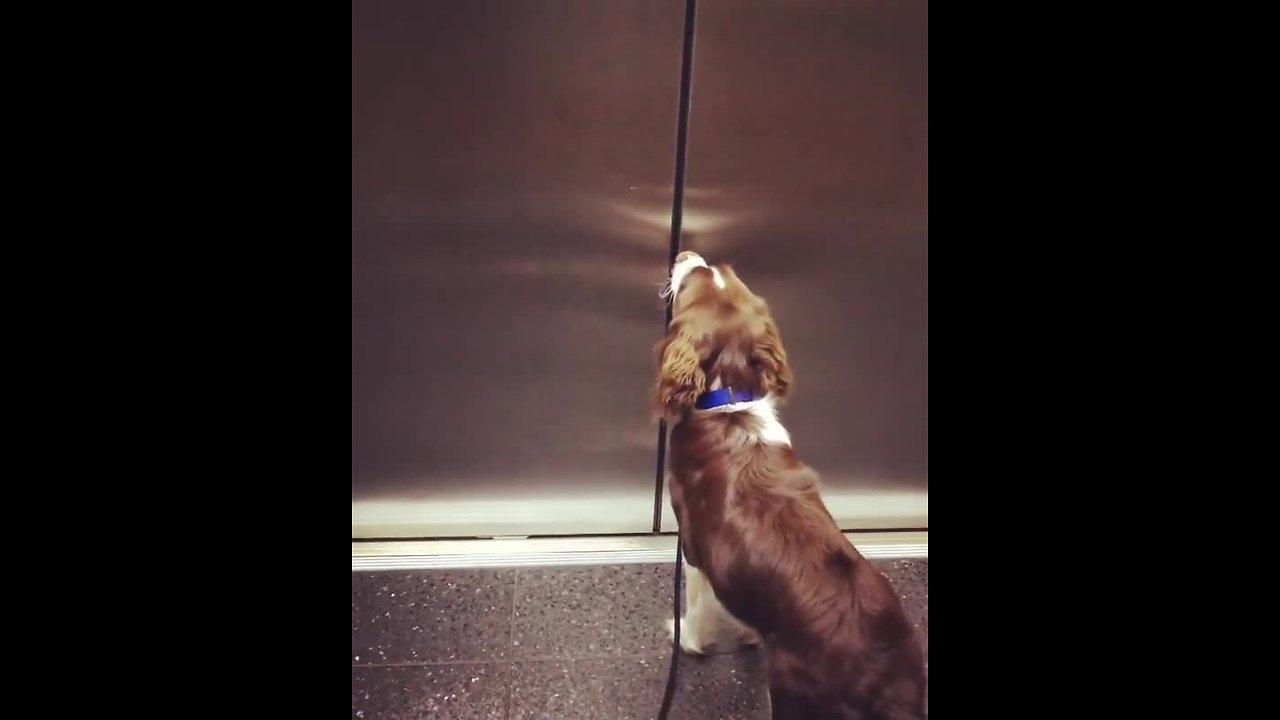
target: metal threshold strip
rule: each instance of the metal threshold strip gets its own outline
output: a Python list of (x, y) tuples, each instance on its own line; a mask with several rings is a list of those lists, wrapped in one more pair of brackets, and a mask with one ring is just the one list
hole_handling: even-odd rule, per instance
[[(419, 541), (364, 541), (352, 543), (352, 571), (368, 571), (629, 564), (671, 562), (675, 547), (675, 535), (639, 535), (635, 536), (602, 536), (582, 537), (457, 539)], [(853, 532), (845, 535), (867, 558), (928, 558), (928, 531), (904, 531), (899, 532)]]

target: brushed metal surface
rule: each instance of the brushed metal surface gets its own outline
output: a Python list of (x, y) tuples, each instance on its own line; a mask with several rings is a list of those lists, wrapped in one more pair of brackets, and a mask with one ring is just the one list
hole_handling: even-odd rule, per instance
[(554, 496), (600, 499), (600, 511), (579, 525), (568, 517), (562, 532), (649, 529), (657, 432), (648, 415), (653, 344), (660, 335), (664, 307), (656, 294), (666, 271), (684, 1), (492, 0), (458, 3), (399, 0), (360, 0), (352, 3), (352, 516), (361, 502), (507, 500)]
[[(497, 0), (457, 3), (363, 0), (352, 3), (352, 469), (353, 537), (420, 536), (425, 525), (471, 535), (537, 532), (641, 532), (649, 529), (656, 444), (646, 410), (653, 366), (649, 352), (660, 331), (663, 309), (655, 294), (665, 272), (684, 1)], [(926, 1), (700, 0), (683, 246), (737, 267), (744, 279), (771, 301), (795, 366), (798, 384), (783, 418), (801, 455), (822, 473), (846, 528), (928, 525), (928, 7)]]
[[(796, 370), (795, 392), (782, 417), (798, 450), (835, 493), (917, 492), (928, 498), (928, 0), (788, 2), (700, 0), (689, 148), (685, 248), (735, 266), (744, 281), (769, 300)], [(857, 516), (841, 519), (846, 527), (858, 526)]]

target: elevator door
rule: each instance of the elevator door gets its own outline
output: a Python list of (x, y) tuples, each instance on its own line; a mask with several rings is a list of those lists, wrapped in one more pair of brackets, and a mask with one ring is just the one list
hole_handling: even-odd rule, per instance
[[(928, 0), (752, 2), (702, 0), (699, 5), (689, 148), (684, 247), (735, 266), (743, 280), (769, 300), (794, 366), (796, 385), (782, 416), (799, 454), (822, 474), (830, 508), (844, 528), (927, 527), (928, 451)], [(668, 511), (663, 528), (675, 527)]]
[(653, 344), (661, 332), (663, 306), (657, 295), (666, 268), (684, 0), (613, 2), (594, 0), (475, 0), (471, 2), (352, 1), (352, 537), (379, 537), (648, 531), (652, 521), (657, 430), (648, 416)]

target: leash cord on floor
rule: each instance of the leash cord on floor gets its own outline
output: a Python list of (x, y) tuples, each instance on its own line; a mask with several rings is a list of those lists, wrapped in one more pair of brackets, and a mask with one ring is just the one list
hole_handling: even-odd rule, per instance
[(676, 534), (676, 558), (674, 580), (673, 607), (673, 632), (672, 651), (666, 687), (657, 720), (666, 720), (670, 709), (674, 694), (678, 660), (680, 653), (680, 599), (682, 572), (682, 545), (679, 532)]

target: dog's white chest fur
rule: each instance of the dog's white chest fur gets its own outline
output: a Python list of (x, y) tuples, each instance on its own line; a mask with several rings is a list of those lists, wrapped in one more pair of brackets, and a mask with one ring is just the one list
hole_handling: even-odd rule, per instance
[(769, 444), (791, 446), (791, 439), (787, 430), (781, 423), (772, 396), (767, 396), (763, 399), (732, 404), (710, 409), (709, 412), (747, 412), (759, 420), (761, 441)]

